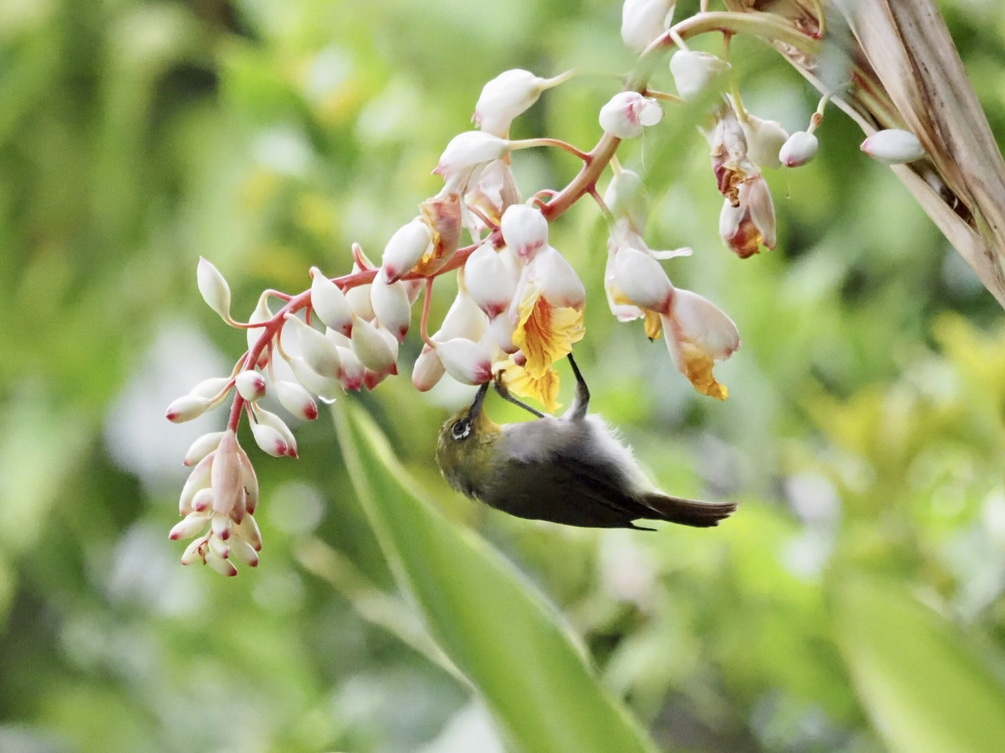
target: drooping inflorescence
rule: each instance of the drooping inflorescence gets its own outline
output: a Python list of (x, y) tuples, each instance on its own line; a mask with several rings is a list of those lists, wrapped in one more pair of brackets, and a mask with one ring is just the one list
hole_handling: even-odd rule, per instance
[[(192, 539), (181, 560), (185, 564), (200, 561), (229, 576), (238, 573), (234, 562), (257, 566), (261, 540), (254, 517), (259, 491), (254, 470), (236, 435), (245, 416), (257, 445), (269, 455), (297, 457), (296, 439), (283, 418), (259, 405), (270, 394), (296, 419), (311, 420), (318, 416), (317, 401), (330, 402), (347, 390), (373, 389), (387, 377), (398, 375), (398, 348), (410, 331), (416, 302), (423, 297), (419, 328), (424, 347), (410, 370), (414, 387), (425, 392), (446, 376), (464, 384), (481, 385), (500, 373), (509, 392), (539, 401), (549, 412), (557, 408), (558, 376), (554, 367), (584, 335), (585, 288), (579, 273), (550, 241), (549, 225), (584, 196), (596, 200), (608, 220), (607, 259), (603, 276), (610, 311), (620, 321), (643, 320), (646, 337), (663, 337), (673, 364), (701, 393), (724, 400), (728, 391), (712, 375), (715, 363), (729, 357), (741, 344), (736, 326), (720, 308), (697, 293), (675, 287), (660, 262), (691, 254), (691, 248), (655, 252), (644, 241), (647, 210), (640, 176), (614, 159), (620, 142), (657, 127), (670, 106), (701, 106), (708, 111), (702, 129), (711, 147), (712, 176), (724, 202), (718, 225), (725, 245), (743, 259), (776, 245), (775, 213), (762, 169), (806, 164), (815, 153), (823, 103), (806, 129), (789, 135), (778, 122), (748, 114), (731, 77), (727, 40), (734, 33), (781, 34), (787, 44), (815, 50), (820, 42), (804, 22), (782, 23), (776, 16), (754, 24), (744, 13), (701, 13), (672, 26), (674, 3), (663, 0), (626, 0), (621, 32), (625, 44), (641, 54), (638, 67), (598, 113), (601, 136), (590, 152), (551, 138), (510, 140), (510, 125), (548, 90), (573, 78), (571, 71), (547, 79), (521, 69), (505, 71), (485, 85), (473, 112), (477, 129), (460, 133), (447, 144), (433, 172), (444, 178), (443, 190), (419, 204), (418, 213), (390, 235), (378, 265), (354, 244), (351, 272), (333, 278), (312, 267), (310, 287), (294, 296), (267, 290), (246, 322), (231, 316), (229, 287), (220, 272), (205, 258), (198, 263), (198, 287), (206, 303), (230, 326), (246, 330), (248, 347), (229, 376), (206, 380), (168, 406), (168, 420), (187, 421), (231, 399), (226, 430), (201, 436), (184, 459), (194, 468), (182, 492), (179, 510), (184, 519), (171, 530), (171, 539)], [(529, 195), (517, 185), (511, 162), (526, 148), (562, 148), (583, 162), (578, 175), (561, 189), (538, 187)], [(456, 295), (446, 315), (431, 333), (429, 301), (435, 284), (447, 275), (456, 278)], [(667, 66), (676, 94), (649, 87), (653, 60), (674, 50)], [(724, 56), (688, 49), (685, 39), (704, 33), (723, 34)], [(891, 148), (877, 142), (876, 153), (907, 153), (900, 139)], [(602, 196), (597, 185), (610, 167), (612, 172)]]

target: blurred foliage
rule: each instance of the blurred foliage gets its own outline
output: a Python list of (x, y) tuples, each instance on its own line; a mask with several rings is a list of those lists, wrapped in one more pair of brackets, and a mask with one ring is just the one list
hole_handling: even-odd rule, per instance
[[(216, 414), (178, 428), (162, 420), (166, 403), (202, 378), (227, 371), (245, 342), (204, 307), (194, 284), (197, 256), (209, 257), (231, 280), (237, 312), (250, 311), (263, 287), (301, 291), (314, 263), (332, 275), (348, 270), (352, 241), (376, 256), (389, 236), (440, 183), (429, 172), (448, 138), (466, 127), (481, 85), (502, 70), (521, 66), (548, 75), (575, 66), (584, 74), (547, 95), (517, 124), (515, 136), (551, 135), (588, 147), (598, 135), (595, 114), (632, 60), (620, 45), (616, 1), (250, 0), (0, 0), (0, 283), (4, 288), (0, 383), (0, 751), (513, 751), (521, 739), (485, 682), (503, 694), (537, 679), (561, 688), (582, 668), (533, 663), (519, 617), (469, 607), (459, 640), (486, 660), (476, 693), (440, 653), (451, 644), (428, 609), (440, 577), (448, 594), (449, 562), (468, 562), (470, 551), (435, 552), (417, 598), (402, 594), (329, 420), (298, 428), (301, 461), (254, 457), (262, 485), (263, 563), (234, 581), (176, 564), (181, 549), (169, 540), (187, 443), (224, 420)], [(487, 541), (512, 564), (492, 566), (521, 573), (528, 601), (550, 600), (558, 627), (582, 643), (601, 679), (600, 697), (621, 699), (661, 749), (688, 751), (992, 751), (1000, 743), (1005, 693), (1005, 491), (1002, 475), (1005, 337), (1000, 310), (886, 169), (860, 157), (860, 133), (837, 112), (827, 112), (818, 159), (803, 169), (769, 175), (779, 216), (779, 249), (743, 262), (723, 251), (716, 230), (719, 203), (693, 116), (674, 113), (622, 153), (624, 164), (645, 171), (654, 204), (647, 237), (654, 248), (691, 245), (697, 253), (666, 265), (676, 283), (715, 299), (739, 323), (744, 347), (716, 372), (732, 391), (725, 404), (698, 397), (638, 327), (614, 323), (603, 305), (604, 226), (598, 210), (584, 201), (553, 227), (553, 241), (581, 270), (589, 290), (588, 336), (578, 351), (599, 411), (621, 429), (663, 488), (682, 494), (737, 498), (742, 510), (720, 529), (593, 532), (510, 519), (449, 492), (432, 463), (433, 438), (447, 411), (469, 395), (443, 387), (418, 397), (405, 376), (343, 401), (370, 414), (389, 439), (417, 498), (431, 497), (450, 524), (435, 523), (443, 541)], [(996, 134), (1005, 126), (1005, 18), (996, 2), (941, 3)], [(733, 46), (749, 109), (800, 129), (817, 103), (806, 85), (762, 46), (741, 38)], [(515, 163), (525, 192), (569, 179), (577, 165), (564, 153), (524, 152)], [(452, 293), (445, 284), (433, 306), (441, 316)], [(419, 349), (411, 335), (400, 359), (407, 366)], [(566, 689), (554, 709), (574, 708), (577, 698)], [(493, 402), (497, 421), (518, 416)]]

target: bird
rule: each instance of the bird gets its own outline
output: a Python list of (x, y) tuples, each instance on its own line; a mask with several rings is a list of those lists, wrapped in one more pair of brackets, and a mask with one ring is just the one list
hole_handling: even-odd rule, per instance
[[(481, 385), (472, 402), (446, 421), (437, 438), (436, 461), (443, 475), (452, 488), (491, 507), (517, 517), (580, 527), (656, 530), (635, 524), (639, 520), (665, 521), (692, 527), (713, 527), (736, 510), (735, 502), (713, 503), (667, 495), (652, 484), (641, 469), (632, 452), (599, 415), (587, 413), (591, 394), (571, 352), (568, 357), (577, 382), (575, 402), (560, 418), (541, 413), (509, 394), (500, 374)], [(534, 414), (534, 420), (499, 425), (489, 418), (483, 406), (490, 384), (505, 399)]]

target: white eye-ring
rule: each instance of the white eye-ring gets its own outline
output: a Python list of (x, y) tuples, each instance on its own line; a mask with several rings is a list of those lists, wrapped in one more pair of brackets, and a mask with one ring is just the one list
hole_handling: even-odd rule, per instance
[(453, 439), (460, 440), (465, 438), (470, 435), (471, 431), (470, 421), (465, 420), (455, 422), (451, 429), (451, 435)]

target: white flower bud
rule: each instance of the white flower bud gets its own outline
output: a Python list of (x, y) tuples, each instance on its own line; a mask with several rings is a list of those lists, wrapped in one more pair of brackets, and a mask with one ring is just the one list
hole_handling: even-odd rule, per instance
[(585, 301), (585, 287), (572, 266), (557, 250), (550, 246), (545, 246), (537, 254), (528, 269), (545, 299), (554, 306), (581, 308)]
[[(292, 356), (286, 359), (295, 377), (300, 384), (311, 393), (318, 396), (324, 402), (333, 402), (341, 392), (340, 381), (322, 376), (311, 369), (302, 358)], [(345, 370), (345, 364), (342, 369)]]
[(182, 489), (179, 499), (179, 510), (187, 513), (194, 509), (192, 502), (196, 494), (202, 489), (210, 487), (212, 465), (215, 454), (215, 450), (207, 455), (194, 466)]
[(231, 515), (237, 508), (239, 515), (244, 513), (245, 490), (241, 476), (241, 459), (236, 434), (232, 429), (226, 429), (215, 453), (210, 474), (210, 483), (213, 493), (213, 511), (220, 515)]
[(669, 313), (674, 292), (674, 288), (660, 264), (647, 253), (631, 247), (625, 247), (617, 250), (613, 264), (614, 281), (617, 288), (636, 306), (663, 314)]
[(412, 372), (412, 384), (420, 392), (428, 391), (438, 383), (444, 374), (445, 370), (435, 350), (428, 345), (424, 345), (423, 349), (414, 364)]
[(336, 346), (322, 333), (304, 322), (293, 314), (286, 314), (286, 320), (292, 323), (294, 329), (297, 333), (304, 362), (315, 372), (319, 375), (330, 379), (338, 379), (341, 372), (341, 363)]
[(509, 151), (509, 142), (502, 138), (483, 131), (469, 131), (458, 134), (450, 141), (441, 156), (433, 173), (441, 175), (447, 182), (456, 177), (483, 167), (490, 162), (504, 157)]
[(362, 319), (357, 318), (354, 323), (351, 339), (352, 349), (363, 366), (379, 374), (391, 374), (396, 373), (396, 352), (375, 325)]
[(526, 70), (514, 69), (504, 72), (484, 85), (478, 100), (472, 119), (482, 131), (502, 138), (506, 137), (513, 120), (532, 106), (543, 91), (567, 80), (569, 74), (563, 74), (552, 79), (543, 79)]
[(223, 435), (223, 431), (217, 431), (204, 434), (195, 440), (189, 448), (184, 457), (183, 462), (184, 466), (193, 466), (217, 448)]
[(391, 333), (399, 343), (404, 341), (411, 319), (411, 305), (405, 285), (399, 282), (387, 284), (379, 275), (370, 287), (370, 298), (376, 321), (381, 328)]
[(230, 311), (231, 293), (225, 278), (213, 264), (201, 256), (197, 268), (197, 280), (198, 288), (205, 302), (226, 322), (232, 322)]
[(487, 382), (492, 378), (492, 360), (491, 355), (483, 345), (463, 338), (455, 338), (436, 345), (436, 351), (447, 373), (456, 380), (464, 384), (477, 385)]
[(245, 565), (251, 567), (257, 567), (259, 563), (259, 557), (253, 546), (248, 542), (242, 539), (235, 537), (231, 539), (230, 547), (233, 558)]
[(779, 153), (785, 143), (789, 140), (789, 135), (778, 121), (762, 119), (748, 113), (746, 122), (741, 121), (741, 126), (747, 142), (747, 157), (757, 165), (774, 169), (781, 166)]
[(236, 568), (229, 560), (221, 558), (212, 553), (207, 553), (205, 559), (205, 563), (213, 569), (224, 576), (231, 577), (237, 576), (238, 572)]
[(787, 167), (797, 167), (805, 164), (813, 158), (818, 150), (818, 140), (815, 135), (805, 131), (797, 131), (791, 135), (781, 148), (778, 155), (780, 163)]
[(671, 58), (669, 65), (680, 97), (686, 101), (692, 101), (701, 97), (707, 88), (709, 88), (722, 73), (730, 68), (730, 64), (716, 56), (706, 52), (686, 50), (678, 50)]
[(380, 275), (386, 283), (393, 283), (413, 269), (427, 251), (431, 249), (432, 235), (428, 224), (419, 216), (401, 227), (391, 236), (383, 252)]
[(341, 380), (342, 387), (346, 390), (358, 391), (364, 386), (365, 374), (366, 369), (360, 361), (351, 347), (351, 342), (349, 347), (340, 347), (339, 351), (343, 366), (343, 374)]
[(604, 202), (616, 219), (627, 218), (635, 229), (640, 231), (644, 228), (648, 213), (648, 209), (644, 184), (638, 173), (625, 169), (621, 169), (614, 174), (603, 196)]
[(315, 420), (318, 416), (318, 410), (317, 405), (305, 387), (298, 383), (285, 380), (279, 380), (274, 383), (273, 390), (280, 404), (293, 415), (304, 420)]
[(464, 283), (471, 298), (488, 317), (494, 317), (508, 309), (516, 289), (517, 276), (494, 249), (491, 243), (484, 243), (475, 250), (466, 261), (464, 270)]
[(509, 248), (517, 257), (526, 262), (530, 260), (538, 250), (548, 242), (548, 223), (542, 213), (536, 209), (522, 204), (516, 204), (508, 207), (503, 214), (500, 224), (500, 229), (504, 240)]
[(439, 343), (457, 337), (461, 337), (476, 341), (482, 337), (487, 325), (487, 318), (483, 311), (476, 305), (470, 295), (465, 291), (459, 290), (441, 324), (440, 328), (431, 338)]
[(602, 107), (599, 114), (599, 122), (605, 132), (620, 139), (626, 139), (636, 137), (642, 133), (643, 127), (654, 125), (662, 119), (663, 113), (662, 109), (656, 100), (644, 97), (637, 92), (625, 91), (614, 95), (609, 102)]
[(298, 457), (296, 440), (292, 432), (283, 420), (277, 415), (256, 405), (254, 408), (254, 418), (259, 424), (270, 427), (278, 432), (287, 446), (287, 450), (284, 454), (294, 458)]
[(209, 516), (204, 513), (191, 512), (181, 521), (174, 526), (169, 533), (168, 539), (173, 540), (188, 539), (201, 533), (206, 529), (210, 522)]
[(213, 377), (201, 381), (190, 390), (189, 394), (194, 396), (206, 398), (210, 400), (215, 401), (221, 398), (229, 388), (231, 382), (229, 377)]
[(671, 25), (675, 7), (675, 0), (625, 0), (622, 10), (621, 36), (627, 47), (640, 53), (658, 37), (662, 35)]
[(186, 512), (205, 512), (211, 509), (213, 502), (213, 490), (209, 487), (205, 487), (196, 492), (191, 501), (191, 510)]
[(289, 453), (290, 448), (281, 433), (273, 427), (261, 423), (251, 422), (251, 427), (256, 444), (265, 452), (274, 457), (283, 457)]
[[(371, 284), (363, 284), (349, 289), (345, 294), (350, 307), (351, 311), (354, 316), (367, 321), (371, 321), (375, 318), (370, 299)], [(351, 331), (348, 333), (342, 333), (351, 336)]]
[(175, 423), (180, 423), (188, 421), (198, 417), (213, 405), (213, 401), (207, 398), (192, 394), (188, 394), (178, 398), (169, 405), (165, 415), (168, 420)]
[(319, 268), (312, 266), (310, 273), (312, 277), (311, 294), (311, 305), (320, 320), (328, 327), (347, 336), (351, 332), (352, 318), (352, 312), (345, 294), (342, 290), (323, 274)]
[(516, 321), (506, 314), (501, 314), (492, 318), (489, 323), (489, 333), (492, 343), (505, 353), (510, 354), (514, 353), (520, 348), (513, 342), (516, 326)]
[(675, 327), (664, 327), (666, 337), (670, 338), (675, 334), (702, 353), (715, 360), (721, 360), (730, 356), (741, 344), (736, 326), (726, 314), (709, 300), (691, 291), (678, 288), (675, 292), (671, 309)]
[(235, 533), (240, 539), (248, 542), (256, 552), (261, 551), (262, 545), (262, 540), (260, 530), (256, 520), (252, 515), (248, 514), (235, 528)]
[[(263, 293), (260, 297), (257, 306), (247, 321), (251, 324), (270, 321), (274, 316), (268, 305), (268, 293)], [(247, 343), (249, 351), (256, 347), (260, 338), (264, 335), (264, 328), (258, 327), (251, 327), (246, 330)], [(267, 349), (263, 349), (259, 363), (254, 365), (262, 367), (269, 356)]]
[(900, 129), (887, 129), (876, 132), (862, 142), (859, 148), (869, 156), (886, 164), (900, 164), (912, 162), (922, 158), (925, 154), (924, 149), (916, 136), (911, 132)]
[(230, 554), (230, 546), (222, 541), (221, 539), (215, 537), (211, 537), (208, 541), (208, 556), (210, 554), (225, 560), (229, 558)]
[(263, 397), (266, 392), (266, 384), (264, 378), (259, 372), (252, 370), (245, 370), (238, 374), (235, 379), (235, 385), (239, 394), (249, 402), (254, 402)]

